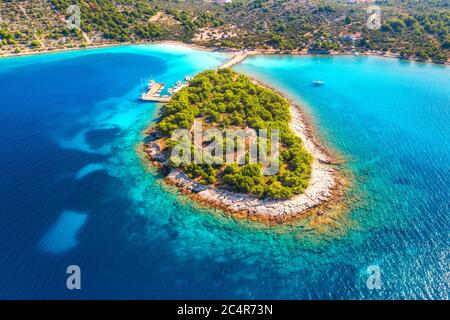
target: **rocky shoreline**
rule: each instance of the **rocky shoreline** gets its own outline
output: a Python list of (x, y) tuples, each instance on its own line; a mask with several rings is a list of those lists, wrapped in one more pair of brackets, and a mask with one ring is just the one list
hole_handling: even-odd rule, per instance
[[(167, 172), (164, 180), (168, 184), (176, 187), (195, 201), (209, 207), (220, 209), (237, 218), (278, 223), (289, 221), (303, 216), (312, 211), (322, 215), (322, 210), (339, 201), (343, 197), (344, 179), (334, 165), (338, 163), (333, 157), (323, 146), (319, 144), (307, 119), (299, 107), (291, 103), (291, 109), (292, 117), (290, 125), (292, 130), (302, 139), (305, 148), (313, 157), (311, 176), (309, 184), (304, 193), (285, 200), (278, 200), (260, 199), (252, 195), (235, 193), (230, 191), (200, 184), (192, 180), (188, 176), (178, 169), (171, 169)], [(158, 136), (151, 137), (155, 133), (151, 129), (146, 132), (150, 140), (144, 146), (144, 152), (148, 160), (154, 165), (162, 169), (167, 169), (164, 163), (169, 157), (163, 153)]]

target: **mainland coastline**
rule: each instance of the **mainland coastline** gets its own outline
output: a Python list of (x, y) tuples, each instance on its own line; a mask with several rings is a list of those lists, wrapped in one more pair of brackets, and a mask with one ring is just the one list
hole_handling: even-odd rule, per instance
[[(127, 46), (154, 45), (170, 45), (197, 50), (212, 52), (219, 52), (231, 54), (242, 51), (242, 49), (236, 49), (220, 47), (208, 47), (197, 44), (174, 40), (163, 40), (159, 41), (146, 41), (124, 42), (111, 42), (99, 44), (91, 44), (84, 46), (76, 46), (68, 48), (47, 48), (47, 50), (37, 51), (26, 51), (18, 53), (14, 53), (8, 52), (4, 53), (0, 53), (0, 58), (9, 58), (25, 56), (36, 56), (45, 54), (62, 53), (66, 52), (118, 47)], [(321, 56), (325, 57), (342, 56), (356, 56), (351, 52), (332, 51), (326, 54), (318, 53), (313, 53), (305, 51), (291, 50), (264, 49), (258, 48), (257, 49), (249, 50), (247, 54), (250, 56), (253, 55), (257, 55), (310, 56)], [(438, 64), (430, 60), (424, 61), (410, 58), (408, 59), (402, 58), (399, 53), (368, 51), (359, 53), (359, 56), (379, 57), (383, 58), (394, 59), (413, 62), (431, 64)], [(445, 65), (450, 65), (450, 59), (441, 64)]]

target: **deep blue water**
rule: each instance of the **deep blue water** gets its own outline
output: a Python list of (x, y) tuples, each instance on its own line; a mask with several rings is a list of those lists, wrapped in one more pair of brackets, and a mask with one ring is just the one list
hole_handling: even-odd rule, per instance
[[(160, 177), (145, 168), (135, 149), (143, 138), (142, 131), (156, 117), (158, 105), (137, 102), (141, 79), (155, 78), (169, 84), (189, 74), (217, 66), (228, 57), (222, 54), (180, 49), (170, 46), (138, 46), (84, 51), (0, 60), (0, 129), (0, 298), (367, 298), (449, 298), (449, 291), (450, 107), (450, 71), (448, 67), (404, 62), (388, 59), (357, 57), (319, 58), (297, 57), (253, 57), (236, 68), (272, 83), (303, 104), (315, 123), (322, 138), (346, 159), (345, 169), (353, 174), (351, 196), (356, 198), (349, 211), (327, 225), (319, 227), (308, 220), (292, 226), (270, 227), (235, 220), (199, 207), (160, 184)], [(66, 267), (79, 264), (82, 274), (82, 291), (66, 290)], [(367, 267), (374, 264), (381, 267), (382, 289), (371, 291), (366, 287)], [(326, 86), (315, 88), (310, 83), (316, 79), (326, 80)]]

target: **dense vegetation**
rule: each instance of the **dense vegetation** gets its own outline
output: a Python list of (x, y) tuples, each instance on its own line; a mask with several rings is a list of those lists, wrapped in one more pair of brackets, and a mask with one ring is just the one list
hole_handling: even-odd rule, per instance
[[(132, 42), (162, 40), (178, 40), (212, 46), (234, 48), (270, 48), (283, 51), (298, 50), (309, 50), (313, 52), (344, 51), (355, 51), (364, 52), (370, 50), (400, 54), (405, 58), (443, 62), (448, 59), (450, 50), (450, 3), (446, 0), (380, 0), (367, 3), (350, 3), (346, 0), (235, 0), (229, 4), (216, 4), (212, 1), (191, 0), (187, 1), (175, 0), (12, 0), (0, 2), (0, 49), (11, 52), (18, 48), (23, 49), (34, 47), (38, 50), (63, 46), (67, 47), (114, 42)], [(81, 9), (81, 30), (70, 30), (64, 22), (68, 6), (76, 3)], [(381, 6), (382, 26), (380, 30), (369, 30), (366, 25), (368, 17), (367, 7), (372, 4)], [(31, 46), (33, 40), (39, 40), (42, 46)], [(228, 34), (221, 31), (231, 27), (235, 30)], [(213, 37), (214, 32), (219, 32), (219, 36)], [(203, 33), (206, 37), (195, 37)]]
[(123, 0), (112, 1), (96, 0), (75, 0), (51, 0), (52, 4), (61, 12), (65, 13), (67, 9), (70, 5), (77, 5), (80, 7), (82, 16), (81, 21), (81, 29), (86, 32), (101, 32), (105, 38), (121, 41), (130, 41), (132, 36), (143, 38), (157, 37), (161, 34), (161, 30), (156, 26), (150, 23), (141, 23), (151, 18), (156, 12), (155, 8), (146, 0), (135, 0), (131, 1)]
[(250, 193), (263, 198), (284, 199), (303, 192), (307, 186), (311, 171), (311, 157), (303, 148), (301, 139), (294, 134), (289, 127), (290, 115), (290, 107), (286, 100), (274, 92), (252, 82), (249, 78), (230, 69), (215, 71), (205, 71), (198, 75), (190, 82), (190, 86), (179, 92), (162, 110), (162, 118), (156, 129), (163, 134), (170, 149), (174, 145), (170, 141), (169, 137), (174, 130), (180, 128), (191, 128), (195, 119), (201, 119), (206, 128), (215, 128), (224, 129), (249, 127), (256, 129), (280, 129), (280, 169), (277, 175), (263, 176), (261, 164), (227, 165), (206, 164), (198, 165), (193, 163), (179, 165), (181, 169), (185, 171), (189, 177), (203, 184), (213, 184), (239, 192)]
[[(327, 52), (331, 50), (342, 51), (357, 51), (364, 52), (370, 50), (402, 54), (402, 56), (443, 62), (447, 60), (449, 52), (450, 5), (448, 1), (442, 0), (419, 1), (387, 0), (370, 3), (347, 3), (347, 1), (309, 1), (303, 2), (292, 0), (257, 0), (253, 1), (236, 1), (225, 7), (227, 17), (235, 24), (248, 32), (239, 37), (227, 40), (249, 47), (261, 47), (268, 46), (282, 50), (290, 50), (295, 49)], [(382, 27), (378, 30), (371, 30), (367, 28), (367, 22), (369, 15), (366, 10), (371, 3), (381, 6), (381, 19)], [(355, 36), (351, 38), (346, 35)]]

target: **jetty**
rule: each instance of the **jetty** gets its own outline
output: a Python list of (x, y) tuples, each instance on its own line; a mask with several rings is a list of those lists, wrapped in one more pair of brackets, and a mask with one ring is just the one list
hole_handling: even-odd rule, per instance
[[(140, 99), (142, 101), (150, 102), (167, 103), (171, 100), (171, 95), (177, 92), (183, 88), (189, 85), (190, 76), (186, 78), (187, 83), (179, 83), (169, 90), (170, 95), (165, 96), (161, 96), (160, 93), (164, 87), (164, 83), (156, 83), (152, 84), (147, 92), (141, 94)], [(234, 55), (228, 60), (217, 68), (220, 69), (230, 68), (239, 63), (243, 61), (247, 58), (249, 54), (247, 50), (242, 50)]]
[(141, 97), (142, 102), (143, 101), (151, 102), (168, 103), (170, 101), (170, 97), (165, 97), (149, 96), (145, 95)]
[(151, 86), (151, 87), (147, 93), (143, 93), (140, 98), (142, 101), (155, 102), (161, 102), (165, 103), (170, 101), (170, 97), (162, 97), (157, 93), (161, 92), (164, 87), (164, 84), (160, 83), (156, 83)]

